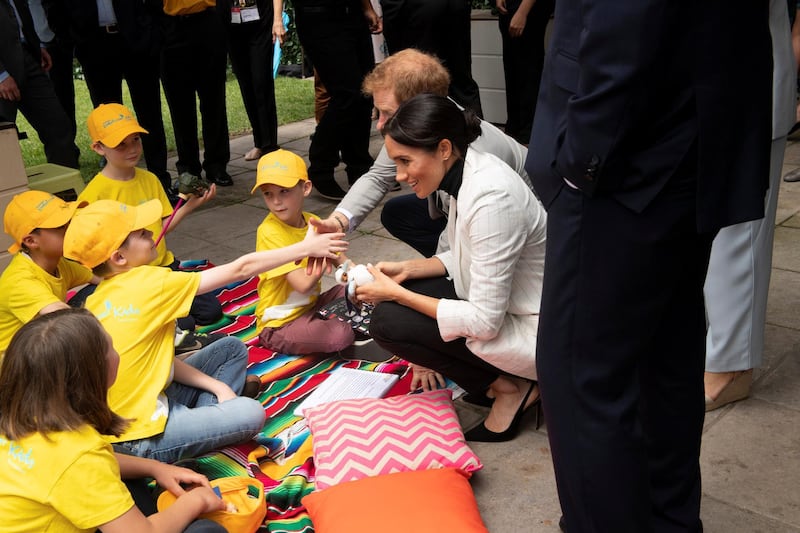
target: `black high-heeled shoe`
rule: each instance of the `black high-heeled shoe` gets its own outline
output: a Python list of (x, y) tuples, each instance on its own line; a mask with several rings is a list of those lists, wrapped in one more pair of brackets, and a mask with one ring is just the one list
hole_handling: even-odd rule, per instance
[(491, 407), (494, 402), (494, 398), (489, 397), (484, 394), (476, 394), (468, 393), (461, 397), (462, 400), (473, 405), (484, 407)]
[[(465, 433), (465, 440), (476, 442), (503, 442), (511, 440), (518, 434), (520, 424), (522, 417), (526, 410), (526, 404), (531, 393), (536, 386), (536, 382), (531, 382), (530, 386), (523, 399), (511, 423), (507, 429), (501, 432), (496, 432), (489, 430), (485, 425), (485, 421)], [(529, 406), (535, 410), (536, 430), (540, 427), (541, 397), (539, 397)]]

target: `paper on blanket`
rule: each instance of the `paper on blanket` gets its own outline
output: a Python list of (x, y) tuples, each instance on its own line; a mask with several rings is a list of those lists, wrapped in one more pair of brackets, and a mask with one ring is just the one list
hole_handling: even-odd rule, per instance
[(294, 411), (295, 416), (304, 416), (305, 409), (326, 403), (339, 400), (365, 398), (382, 398), (398, 380), (399, 376), (395, 374), (368, 371), (342, 367), (332, 372)]

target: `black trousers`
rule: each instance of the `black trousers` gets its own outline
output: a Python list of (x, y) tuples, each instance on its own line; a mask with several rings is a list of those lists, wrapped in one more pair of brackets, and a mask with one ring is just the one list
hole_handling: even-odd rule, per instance
[[(446, 343), (440, 336), (436, 320), (407, 307), (393, 302), (382, 302), (374, 308), (370, 325), (370, 336), (382, 347), (408, 361), (436, 371), (455, 382), (469, 393), (484, 394), (492, 382), (500, 375), (506, 374), (468, 350), (464, 337)], [(443, 277), (407, 281), (403, 285), (414, 292), (438, 298), (458, 299), (452, 280)]]
[[(172, 120), (178, 156), (176, 168), (179, 173), (187, 171), (198, 176), (204, 168), (207, 174), (218, 175), (224, 172), (230, 159), (229, 136), (226, 107), (225, 88), (227, 54), (225, 30), (221, 19), (212, 7), (200, 13), (184, 16), (163, 16), (162, 21), (164, 40), (161, 56), (161, 78)], [(204, 151), (202, 166), (200, 161), (196, 107), (199, 100)]]
[(57, 38), (47, 44), (47, 50), (51, 57), (52, 61), (52, 66), (48, 74), (54, 88), (57, 97), (62, 107), (66, 113), (71, 123), (73, 139), (77, 131), (77, 127), (75, 113), (75, 97), (73, 67), (74, 51), (74, 44), (69, 40), (62, 40)]
[(122, 81), (125, 80), (129, 89), (133, 110), (140, 125), (149, 132), (142, 136), (142, 145), (146, 164), (149, 171), (156, 175), (166, 190), (171, 189), (171, 180), (167, 168), (167, 148), (162, 116), (159, 76), (158, 57), (131, 49), (121, 33), (112, 34), (98, 30), (84, 40), (76, 44), (75, 54), (82, 67), (85, 80), (94, 106), (104, 103), (123, 103)]
[(505, 15), (500, 14), (498, 20), (502, 40), (507, 118), (504, 132), (526, 146), (529, 142), (543, 66), (545, 50), (544, 45), (544, 36), (547, 24), (553, 12), (554, 4), (553, 0), (537, 0), (529, 12), (522, 35), (512, 38), (509, 34), (509, 26), (516, 10)]
[(361, 93), (361, 82), (375, 65), (370, 33), (362, 12), (358, 9), (333, 6), (329, 8), (317, 6), (305, 7), (298, 1), (295, 5), (298, 36), (305, 51), (310, 58), (330, 98), (327, 108), (318, 125), (309, 150), (309, 176), (311, 181), (325, 182), (333, 179), (333, 172), (339, 161), (339, 154), (346, 165), (348, 180), (351, 184), (371, 167), (373, 160), (369, 152), (369, 143), (371, 123), (372, 101)]
[(16, 122), (17, 111), (21, 112), (36, 131), (43, 145), (45, 154), (48, 162), (74, 168), (79, 168), (78, 160), (79, 151), (74, 142), (74, 136), (69, 118), (59, 102), (50, 79), (39, 63), (26, 49), (23, 54), (25, 72), (23, 78), (14, 78), (21, 94), (21, 101), (0, 100), (0, 121)]
[(478, 86), (471, 74), (471, 8), (469, 0), (381, 0), (381, 6), (383, 11), (384, 35), (390, 54), (408, 48), (416, 48), (437, 56), (448, 70), (451, 76), (450, 96), (461, 105), (470, 109), (482, 118), (482, 111)]
[(427, 199), (420, 199), (413, 193), (392, 198), (386, 202), (381, 213), (381, 223), (390, 234), (409, 245), (425, 257), (432, 257), (436, 252), (439, 238), (447, 223), (447, 217), (435, 219), (430, 218)]
[(266, 153), (278, 149), (277, 132), (278, 122), (275, 98), (275, 91), (273, 73), (273, 48), (271, 28), (260, 21), (250, 23), (228, 25), (229, 54), (233, 70), (237, 78), (245, 109), (253, 130), (254, 146)]
[(696, 232), (695, 184), (692, 179), (677, 184), (674, 179), (644, 211), (637, 215), (606, 194), (589, 198), (565, 185), (548, 210), (547, 248), (537, 349), (537, 370), (562, 509), (569, 533), (702, 532), (699, 516), (701, 492), (699, 458), (704, 412), (703, 385), (705, 338), (703, 287), (713, 235)]

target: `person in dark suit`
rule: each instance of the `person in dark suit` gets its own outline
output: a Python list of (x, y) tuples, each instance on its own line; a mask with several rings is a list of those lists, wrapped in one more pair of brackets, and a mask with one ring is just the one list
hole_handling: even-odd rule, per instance
[(369, 152), (372, 100), (361, 92), (361, 82), (375, 65), (370, 32), (381, 32), (380, 20), (368, 0), (295, 0), (294, 5), (299, 40), (315, 69), (330, 98), (316, 129), (309, 150), (309, 177), (318, 194), (327, 199), (341, 200), (345, 193), (334, 179), (334, 171), (341, 159), (345, 163), (348, 182), (350, 186), (371, 167), (374, 161)]
[[(141, 138), (148, 170), (155, 174), (167, 192), (171, 193), (171, 178), (167, 168), (167, 147), (162, 115), (159, 73), (159, 56), (161, 40), (158, 22), (161, 12), (161, 3), (154, 0), (132, 2), (127, 0), (112, 0), (109, 4), (111, 9), (99, 13), (97, 0), (44, 0), (50, 20), (54, 20), (56, 35), (68, 34), (75, 44), (75, 55), (79, 62), (94, 106), (106, 103), (123, 103), (122, 81), (126, 82), (130, 92), (131, 102), (140, 123), (149, 133)], [(59, 24), (66, 26), (66, 32), (60, 28)]]
[(472, 76), (471, 65), (471, 9), (469, 0), (380, 0), (383, 13), (383, 32), (390, 55), (407, 48), (415, 48), (438, 57), (451, 74), (451, 83), (449, 94), (456, 102), (483, 117), (479, 88)]
[(548, 213), (547, 249), (537, 350), (537, 370), (563, 516), (561, 525), (568, 533), (703, 531), (699, 515), (701, 493), (699, 457), (704, 411), (703, 383), (705, 335), (703, 287), (712, 240), (718, 228), (763, 216), (771, 143), (771, 52), (767, 1), (737, 5), (735, 10), (718, 0), (697, 3), (686, 0), (558, 0), (537, 106), (526, 168)]
[(38, 133), (48, 162), (78, 168), (78, 150), (74, 143), (70, 121), (59, 101), (47, 73), (52, 63), (49, 54), (41, 47), (26, 0), (0, 0), (0, 121), (15, 122), (18, 110), (22, 113)]

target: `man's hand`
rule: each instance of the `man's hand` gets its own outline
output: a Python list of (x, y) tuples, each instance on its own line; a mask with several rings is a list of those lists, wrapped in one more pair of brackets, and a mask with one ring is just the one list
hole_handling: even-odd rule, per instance
[[(326, 219), (320, 219), (310, 218), (309, 225), (319, 234), (345, 232), (348, 227), (340, 222), (345, 216), (335, 217), (333, 214)], [(306, 274), (310, 276), (321, 275), (325, 273), (330, 273), (333, 269), (339, 263), (323, 257), (309, 257), (307, 263), (306, 270)]]
[(6, 79), (0, 82), (0, 98), (11, 101), (20, 101), (21, 97), (21, 94), (17, 85), (13, 77), (9, 75)]
[(49, 53), (46, 48), (41, 48), (40, 53), (41, 51), (41, 66), (44, 71), (47, 72), (51, 69), (52, 65), (52, 59)]
[(520, 9), (514, 15), (511, 20), (509, 26), (509, 33), (510, 37), (515, 38), (522, 36), (526, 25), (527, 19), (527, 14), (522, 14)]

